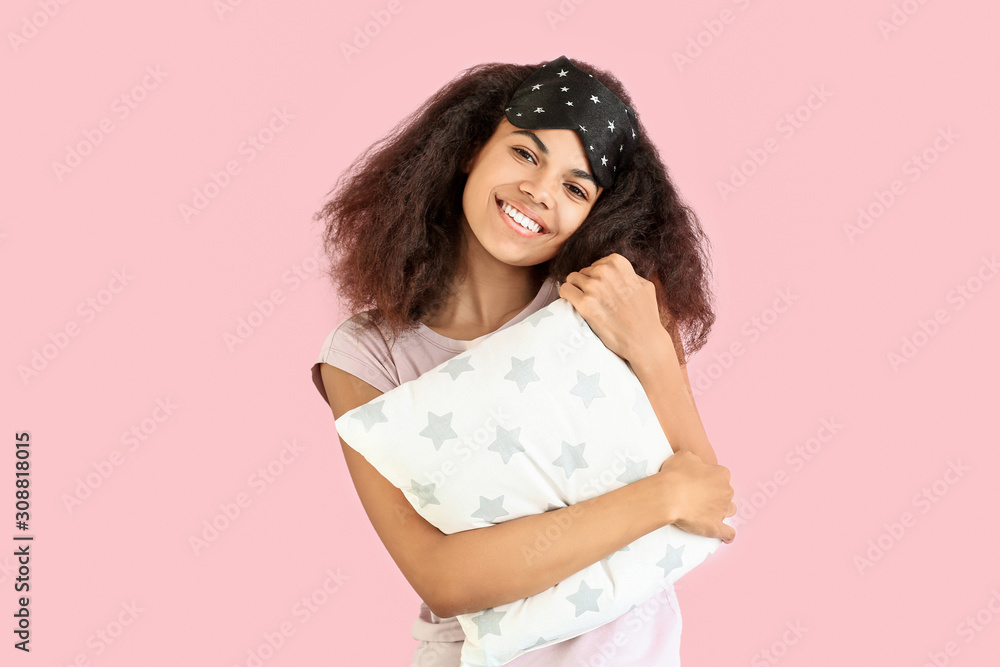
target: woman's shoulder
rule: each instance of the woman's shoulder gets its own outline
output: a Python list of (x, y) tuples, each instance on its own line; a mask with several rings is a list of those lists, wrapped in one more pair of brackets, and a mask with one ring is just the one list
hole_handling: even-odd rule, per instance
[(330, 334), (331, 340), (339, 343), (348, 342), (360, 344), (364, 343), (380, 347), (389, 348), (374, 320), (373, 310), (366, 310), (352, 315), (343, 321), (332, 330)]
[(319, 365), (325, 363), (346, 371), (384, 392), (398, 385), (397, 373), (390, 348), (380, 329), (374, 322), (371, 310), (357, 313), (349, 317), (331, 330), (322, 345), (319, 356), (313, 366), (314, 381), (319, 371)]
[(541, 288), (542, 296), (541, 302), (537, 309), (544, 308), (560, 298), (559, 291), (562, 284), (554, 277), (550, 276), (545, 279)]

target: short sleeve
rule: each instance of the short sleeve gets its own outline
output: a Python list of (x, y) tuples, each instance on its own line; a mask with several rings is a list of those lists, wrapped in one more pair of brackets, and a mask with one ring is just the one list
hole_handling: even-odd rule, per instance
[(386, 392), (401, 384), (386, 343), (376, 328), (371, 325), (365, 313), (359, 313), (335, 328), (327, 337), (322, 346), (317, 360), (312, 367), (312, 381), (326, 403), (328, 399), (321, 375), (321, 364), (326, 363), (345, 371), (366, 382), (382, 392)]

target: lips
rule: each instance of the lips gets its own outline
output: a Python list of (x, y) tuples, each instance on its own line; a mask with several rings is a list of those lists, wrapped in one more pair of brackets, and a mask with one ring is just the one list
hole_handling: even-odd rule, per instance
[(549, 231), (546, 226), (538, 216), (530, 212), (526, 211), (524, 206), (511, 201), (503, 200), (498, 197), (495, 197), (496, 205), (500, 210), (501, 214), (506, 216), (506, 214), (503, 210), (503, 205), (505, 204), (512, 207), (522, 215), (531, 220), (541, 228), (541, 232), (531, 232), (538, 234), (545, 234)]

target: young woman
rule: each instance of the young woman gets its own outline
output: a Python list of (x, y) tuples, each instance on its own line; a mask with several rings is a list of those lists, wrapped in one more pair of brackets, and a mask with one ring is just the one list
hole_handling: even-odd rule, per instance
[[(455, 617), (537, 594), (670, 522), (690, 532), (732, 541), (736, 532), (722, 521), (736, 512), (728, 470), (718, 464), (693, 402), (685, 366), (685, 344), (692, 353), (704, 345), (714, 319), (708, 282), (707, 241), (694, 213), (681, 202), (622, 85), (613, 75), (565, 56), (541, 65), (484, 64), (465, 70), (354, 162), (316, 218), (326, 222), (325, 247), (331, 259), (330, 276), (353, 315), (330, 333), (312, 370), (314, 382), (336, 417), (431, 369), (561, 297), (574, 305), (605, 345), (628, 362), (639, 379), (676, 454), (651, 475), (574, 506), (509, 521), (487, 528), (445, 535), (415, 512), (403, 493), (341, 439), (345, 459), (362, 504), (380, 539), (423, 602), (411, 635), (420, 641), (412, 665), (457, 667), (464, 635)], [(591, 664), (611, 644), (616, 654), (606, 665), (679, 665), (680, 615), (672, 586), (640, 608), (584, 635), (525, 654), (507, 664), (517, 667)], [(559, 518), (561, 536), (528, 565), (520, 550)]]

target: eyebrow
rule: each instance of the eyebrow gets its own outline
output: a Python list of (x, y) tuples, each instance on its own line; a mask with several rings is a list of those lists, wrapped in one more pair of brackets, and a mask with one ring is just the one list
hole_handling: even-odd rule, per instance
[[(549, 151), (547, 147), (533, 131), (520, 129), (511, 132), (512, 135), (517, 134), (525, 135), (531, 138), (535, 143), (540, 151), (544, 154), (548, 155)], [(580, 178), (590, 181), (596, 189), (598, 186), (593, 176), (587, 171), (579, 169), (572, 169), (571, 173), (579, 178)]]

